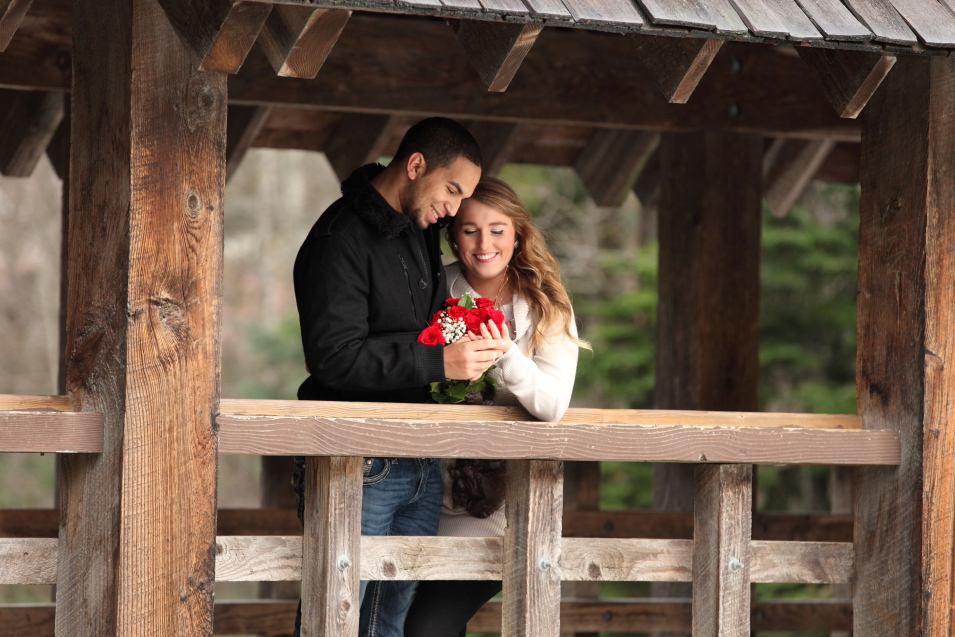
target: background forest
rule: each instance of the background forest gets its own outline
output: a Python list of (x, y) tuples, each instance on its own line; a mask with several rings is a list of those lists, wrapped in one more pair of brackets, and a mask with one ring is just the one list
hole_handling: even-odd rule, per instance
[[(563, 277), (572, 296), (582, 336), (593, 344), (593, 354), (582, 352), (573, 401), (574, 406), (642, 408), (653, 407), (657, 250), (655, 209), (642, 205), (633, 194), (617, 209), (594, 206), (573, 170), (509, 165), (499, 175), (514, 186), (527, 204), (561, 264)], [(814, 183), (784, 219), (763, 214), (761, 281), (760, 409), (771, 411), (855, 413), (855, 308), (858, 213), (858, 186)], [(227, 188), (224, 286), (222, 396), (291, 399), (305, 374), (291, 282), (291, 267), (297, 249), (317, 215), (338, 196), (338, 182), (323, 155), (316, 152), (253, 150)], [(57, 394), (61, 183), (44, 160), (30, 179), (0, 179), (0, 394)], [(761, 467), (758, 474), (758, 510), (830, 511), (829, 467)], [(0, 454), (0, 508), (54, 506), (53, 459), (47, 455)], [(651, 507), (651, 466), (609, 462), (602, 465), (601, 506), (606, 509), (638, 509)], [(220, 464), (220, 507), (257, 506), (259, 467), (256, 459), (230, 456)], [(0, 602), (49, 600), (49, 587), (0, 586)], [(763, 584), (756, 589), (760, 596), (829, 596), (828, 588)], [(647, 595), (644, 586), (606, 585), (605, 596)], [(220, 596), (254, 597), (254, 588), (216, 587)]]

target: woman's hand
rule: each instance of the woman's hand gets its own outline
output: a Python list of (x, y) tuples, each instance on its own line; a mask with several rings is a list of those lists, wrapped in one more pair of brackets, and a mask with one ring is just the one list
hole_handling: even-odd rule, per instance
[(509, 329), (499, 329), (494, 321), (489, 320), (486, 324), (481, 324), (480, 328), (482, 337), (486, 339), (499, 339), (503, 344), (502, 351), (505, 353), (509, 351), (513, 344), (511, 338)]

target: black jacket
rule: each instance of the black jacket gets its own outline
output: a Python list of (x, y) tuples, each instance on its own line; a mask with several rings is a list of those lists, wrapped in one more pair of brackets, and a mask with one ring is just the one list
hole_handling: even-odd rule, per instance
[(294, 284), (305, 354), (311, 376), (299, 387), (299, 399), (404, 402), (427, 402), (429, 382), (444, 380), (443, 347), (418, 344), (415, 339), (447, 297), (446, 283), (440, 259), (439, 230), (435, 226), (422, 231), (408, 217), (393, 209), (369, 182), (384, 168), (373, 164), (357, 169), (342, 183), (342, 196), (319, 217), (298, 253), (294, 268)]

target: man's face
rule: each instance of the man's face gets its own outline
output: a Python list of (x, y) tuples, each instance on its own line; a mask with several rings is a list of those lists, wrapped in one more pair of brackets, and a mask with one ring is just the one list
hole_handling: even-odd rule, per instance
[(463, 200), (469, 197), (480, 180), (481, 168), (463, 157), (457, 157), (449, 166), (439, 167), (426, 167), (411, 180), (407, 187), (399, 196), (402, 212), (411, 218), (420, 228), (425, 229), (442, 218), (455, 216)]

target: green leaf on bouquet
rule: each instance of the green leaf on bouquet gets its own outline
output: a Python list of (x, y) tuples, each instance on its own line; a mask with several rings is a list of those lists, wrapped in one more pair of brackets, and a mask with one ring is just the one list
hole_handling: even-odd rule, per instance
[(457, 305), (463, 307), (469, 310), (473, 308), (474, 303), (470, 295), (465, 294), (460, 297), (458, 304)]

